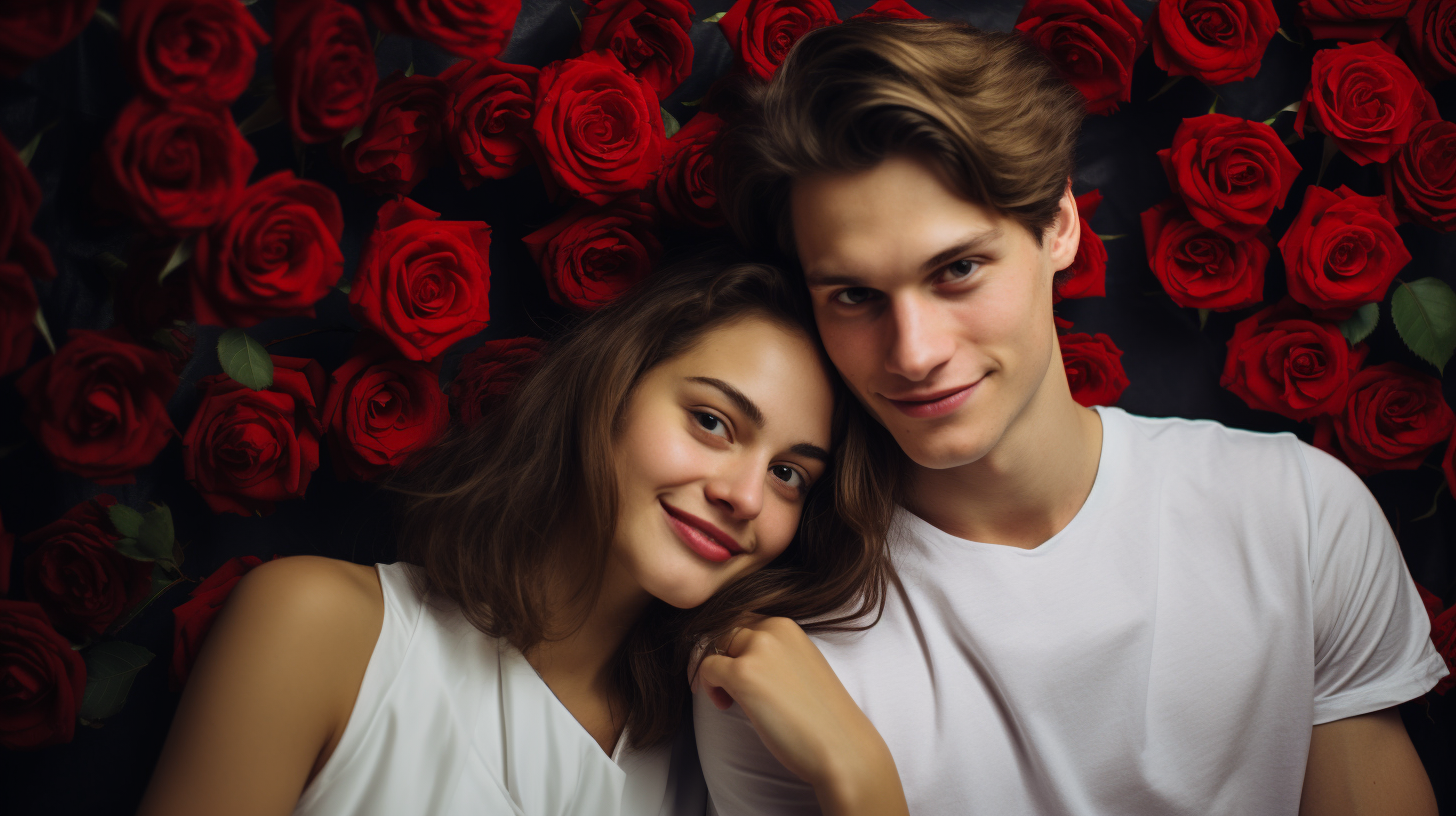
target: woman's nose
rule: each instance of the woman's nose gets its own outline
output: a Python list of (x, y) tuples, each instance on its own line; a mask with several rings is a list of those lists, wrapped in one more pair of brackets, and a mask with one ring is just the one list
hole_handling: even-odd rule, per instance
[(709, 502), (722, 508), (734, 519), (753, 519), (762, 511), (765, 467), (760, 467), (756, 461), (749, 461), (747, 457), (735, 457), (731, 463), (725, 463), (720, 470), (707, 480), (705, 491)]

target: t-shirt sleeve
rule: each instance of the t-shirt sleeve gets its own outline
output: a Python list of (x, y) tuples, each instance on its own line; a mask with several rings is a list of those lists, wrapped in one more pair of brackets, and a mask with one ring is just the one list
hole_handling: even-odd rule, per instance
[(1358, 476), (1329, 454), (1300, 442), (1306, 472), (1310, 515), (1310, 558), (1315, 648), (1314, 725), (1380, 710), (1412, 699), (1432, 688), (1447, 672), (1430, 639), (1428, 618), (1383, 511)]
[(735, 704), (725, 711), (719, 710), (703, 692), (694, 693), (694, 728), (700, 762), (708, 790), (708, 816), (817, 816), (821, 813), (813, 788), (786, 769), (767, 749), (741, 708)]

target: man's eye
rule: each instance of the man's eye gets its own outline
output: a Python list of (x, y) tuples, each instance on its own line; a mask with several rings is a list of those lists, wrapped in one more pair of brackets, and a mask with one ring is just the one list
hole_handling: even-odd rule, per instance
[(980, 265), (977, 261), (967, 259), (964, 259), (953, 262), (945, 267), (945, 277), (950, 280), (957, 280), (965, 277), (976, 271)]
[(869, 299), (873, 294), (872, 290), (862, 287), (853, 287), (841, 291), (834, 296), (834, 299), (841, 304), (850, 305), (857, 305), (862, 303)]
[(724, 422), (720, 418), (710, 413), (698, 411), (692, 413), (696, 422), (705, 430), (716, 435), (721, 435), (726, 436), (726, 427)]
[(794, 468), (786, 465), (774, 465), (769, 468), (770, 473), (776, 478), (795, 490), (802, 491), (805, 487), (805, 480), (802, 474)]

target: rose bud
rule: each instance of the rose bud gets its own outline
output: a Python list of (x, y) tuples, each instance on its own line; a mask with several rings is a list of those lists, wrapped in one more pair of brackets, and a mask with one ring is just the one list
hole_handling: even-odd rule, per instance
[(349, 181), (363, 186), (372, 193), (407, 195), (441, 159), (446, 115), (447, 86), (437, 78), (419, 74), (406, 77), (398, 71), (379, 84), (373, 99), (370, 114), (363, 127), (361, 136), (342, 148), (340, 158)]

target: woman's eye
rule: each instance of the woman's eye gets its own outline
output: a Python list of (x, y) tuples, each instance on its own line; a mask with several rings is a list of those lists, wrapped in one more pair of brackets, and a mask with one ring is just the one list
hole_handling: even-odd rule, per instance
[(950, 280), (958, 280), (968, 276), (974, 272), (979, 268), (980, 264), (976, 261), (968, 259), (962, 259), (949, 264), (945, 269), (945, 277)]
[(698, 411), (693, 413), (694, 419), (702, 428), (710, 433), (726, 437), (726, 425), (720, 418), (710, 413)]
[(774, 465), (769, 468), (770, 473), (776, 478), (783, 482), (788, 486), (796, 490), (801, 491), (805, 488), (805, 479), (799, 471), (792, 467), (785, 465)]
[(834, 300), (845, 305), (858, 305), (869, 299), (873, 295), (872, 290), (864, 287), (853, 287), (841, 291), (834, 296)]

